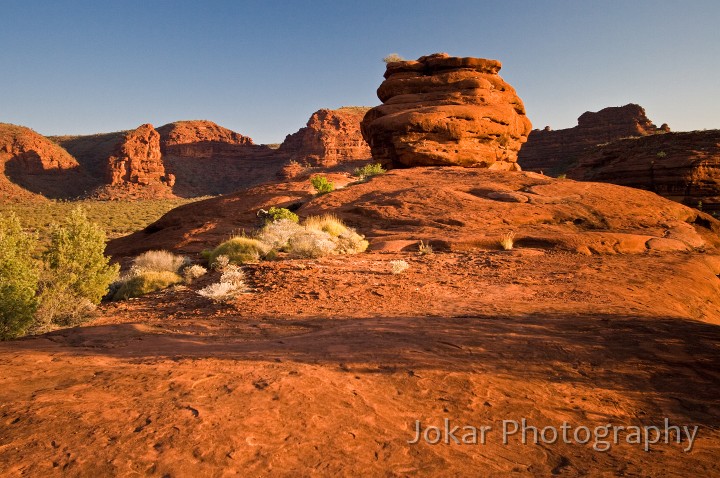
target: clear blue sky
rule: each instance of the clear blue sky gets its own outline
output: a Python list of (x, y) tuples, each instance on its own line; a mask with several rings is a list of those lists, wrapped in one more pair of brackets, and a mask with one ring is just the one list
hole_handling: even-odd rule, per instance
[(582, 112), (634, 102), (641, 104), (656, 124), (667, 122), (674, 130), (719, 129), (720, 121), (720, 1), (578, 1), (399, 1), (395, 0), (321, 1), (129, 1), (64, 1), (0, 0), (0, 122), (23, 124), (45, 134), (81, 134), (129, 129), (149, 121), (157, 126), (180, 119), (209, 119), (264, 143), (282, 141), (285, 135), (303, 126), (312, 112), (323, 107), (379, 104), (375, 93), (385, 70), (381, 58), (393, 51), (409, 59), (435, 52), (499, 59), (503, 62), (502, 76), (516, 88), (535, 127), (571, 127)]

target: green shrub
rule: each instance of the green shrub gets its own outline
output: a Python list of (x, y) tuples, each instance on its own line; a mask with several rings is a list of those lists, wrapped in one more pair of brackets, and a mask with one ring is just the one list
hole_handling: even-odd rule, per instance
[(332, 192), (335, 188), (333, 183), (328, 180), (325, 176), (315, 176), (309, 180), (314, 188), (318, 194), (326, 194)]
[(118, 290), (113, 296), (113, 300), (124, 300), (133, 297), (138, 297), (156, 291), (164, 289), (172, 285), (182, 282), (182, 278), (178, 274), (168, 271), (143, 271), (129, 277), (123, 281)]
[(50, 239), (50, 244), (44, 254), (45, 268), (40, 297), (39, 321), (47, 324), (54, 323), (62, 325), (71, 322), (76, 325), (80, 320), (77, 316), (77, 308), (73, 305), (73, 297), (79, 302), (85, 300), (94, 305), (99, 303), (104, 295), (108, 293), (109, 286), (117, 277), (119, 266), (109, 264), (109, 258), (104, 255), (106, 236), (100, 227), (88, 220), (82, 209), (78, 207), (72, 211), (62, 226), (53, 226)]
[(39, 280), (38, 265), (32, 255), (37, 246), (37, 238), (23, 232), (19, 219), (13, 212), (6, 217), (0, 217), (0, 340), (9, 339), (23, 335), (33, 322), (33, 318), (37, 305), (36, 295)]
[(238, 236), (230, 239), (217, 246), (211, 253), (209, 259), (209, 265), (213, 265), (218, 256), (224, 255), (228, 257), (230, 263), (241, 264), (251, 262), (256, 262), (268, 252), (270, 248), (259, 240), (242, 236)]
[(267, 211), (266, 222), (274, 222), (279, 221), (285, 219), (298, 223), (299, 219), (298, 215), (286, 208), (272, 207)]
[(386, 171), (380, 163), (375, 163), (366, 165), (361, 168), (356, 168), (354, 172), (355, 176), (359, 178), (360, 181), (363, 181), (370, 177), (381, 174), (385, 173)]

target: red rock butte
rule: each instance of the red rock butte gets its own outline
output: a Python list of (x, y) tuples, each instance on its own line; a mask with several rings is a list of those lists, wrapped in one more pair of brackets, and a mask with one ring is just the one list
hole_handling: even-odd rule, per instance
[(383, 104), (370, 110), (361, 123), (363, 137), (370, 145), (373, 157), (388, 168), (422, 166), (458, 166), (486, 168), (500, 170), (518, 170), (517, 153), (531, 131), (531, 124), (525, 113), (524, 105), (513, 88), (498, 75), (501, 65), (498, 60), (452, 57), (444, 53), (420, 57), (417, 61), (389, 62), (384, 76), (386, 78), (376, 93)]

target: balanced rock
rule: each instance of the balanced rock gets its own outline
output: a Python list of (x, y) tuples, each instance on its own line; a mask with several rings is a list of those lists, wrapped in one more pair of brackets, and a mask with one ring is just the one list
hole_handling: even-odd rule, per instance
[(310, 165), (328, 167), (344, 161), (369, 159), (371, 155), (370, 149), (360, 130), (360, 123), (370, 107), (343, 107), (335, 110), (322, 109), (315, 112), (308, 121), (306, 126), (295, 133), (287, 136), (280, 148), (280, 152), (289, 155), (290, 159), (302, 163), (306, 163)]
[(376, 93), (383, 104), (370, 110), (364, 117), (361, 126), (363, 136), (370, 145), (373, 157), (387, 167), (438, 166), (458, 166), (508, 170), (518, 170), (517, 153), (531, 129), (531, 124), (525, 113), (524, 105), (513, 88), (498, 75), (502, 63), (496, 60), (453, 57), (443, 53), (421, 57), (416, 61), (391, 62), (386, 66), (385, 79)]

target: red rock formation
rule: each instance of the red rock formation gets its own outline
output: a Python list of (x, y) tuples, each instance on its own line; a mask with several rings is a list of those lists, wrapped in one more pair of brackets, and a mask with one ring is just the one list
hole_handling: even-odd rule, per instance
[(160, 142), (162, 154), (178, 157), (203, 158), (209, 158), (219, 156), (236, 155), (243, 152), (245, 146), (250, 146), (254, 144), (251, 138), (245, 136), (206, 120), (196, 120), (192, 121), (179, 121), (156, 128), (160, 135)]
[(284, 159), (279, 157), (277, 151), (263, 145), (255, 145), (252, 139), (209, 121), (182, 121), (168, 124), (158, 128), (163, 161), (168, 172), (174, 176), (173, 192), (177, 195), (184, 197), (225, 194), (272, 179), (280, 168)]
[(108, 158), (106, 181), (108, 185), (112, 189), (126, 190), (133, 195), (141, 194), (141, 189), (148, 187), (148, 193), (152, 196), (171, 196), (170, 184), (174, 184), (174, 177), (166, 175), (160, 148), (160, 135), (151, 124), (145, 124), (132, 131), (128, 132), (117, 146), (114, 154)]
[(609, 107), (596, 112), (586, 112), (580, 116), (576, 127), (552, 131), (548, 126), (541, 130), (533, 130), (519, 152), (518, 161), (524, 170), (539, 171), (555, 175), (563, 173), (578, 161), (586, 150), (600, 144), (627, 137), (645, 136), (669, 131), (669, 127), (665, 125), (658, 129), (647, 117), (644, 109), (636, 104), (629, 104), (621, 107)]
[(0, 123), (0, 191), (2, 191), (2, 200), (15, 200), (36, 197), (69, 198), (81, 194), (86, 181), (80, 172), (78, 162), (66, 150), (29, 128), (8, 124)]
[(295, 133), (287, 136), (280, 148), (280, 153), (288, 155), (293, 161), (314, 166), (333, 166), (340, 162), (350, 160), (365, 160), (371, 158), (370, 148), (362, 136), (360, 129), (360, 123), (364, 116), (370, 108), (362, 107), (344, 107), (336, 110), (322, 109), (314, 113), (307, 122), (307, 126)]
[(388, 167), (451, 165), (507, 170), (517, 170), (517, 152), (532, 128), (522, 102), (512, 87), (497, 74), (502, 64), (496, 60), (451, 57), (446, 54), (435, 54), (414, 60), (388, 63), (384, 81), (378, 89), (378, 96), (384, 104), (369, 111), (362, 122), (362, 134), (371, 146), (373, 157)]
[(720, 213), (720, 130), (658, 134), (635, 138), (622, 139), (587, 150), (577, 164), (567, 172), (567, 177), (583, 180), (607, 182), (649, 190), (668, 198), (710, 212)]

